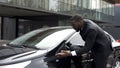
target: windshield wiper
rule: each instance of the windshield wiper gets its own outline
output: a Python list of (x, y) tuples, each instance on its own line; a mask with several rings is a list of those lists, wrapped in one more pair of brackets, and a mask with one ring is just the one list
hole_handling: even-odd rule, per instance
[(37, 49), (38, 51), (39, 48), (34, 47), (26, 45), (26, 44), (19, 45), (13, 44), (7, 44), (7, 46), (15, 47), (22, 48), (28, 48)]
[(24, 48), (24, 46), (13, 44), (7, 44), (7, 46), (16, 47), (20, 48)]
[(28, 48), (31, 48), (39, 50), (39, 48), (27, 45), (28, 44), (22, 44), (21, 46)]

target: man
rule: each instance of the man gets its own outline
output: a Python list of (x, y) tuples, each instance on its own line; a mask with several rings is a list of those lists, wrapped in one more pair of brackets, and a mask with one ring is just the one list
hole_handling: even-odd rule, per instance
[(71, 19), (73, 30), (74, 28), (77, 32), (80, 31), (80, 34), (83, 39), (85, 42), (85, 44), (83, 48), (76, 49), (73, 51), (66, 50), (62, 50), (61, 52), (56, 54), (56, 56), (62, 58), (72, 56), (79, 56), (90, 51), (92, 52), (93, 63), (92, 68), (106, 68), (107, 59), (111, 52), (112, 52), (111, 41), (110, 37), (103, 31), (105, 30), (103, 30), (97, 25), (92, 21), (87, 19), (83, 19), (81, 16), (77, 15), (76, 15), (71, 18)]

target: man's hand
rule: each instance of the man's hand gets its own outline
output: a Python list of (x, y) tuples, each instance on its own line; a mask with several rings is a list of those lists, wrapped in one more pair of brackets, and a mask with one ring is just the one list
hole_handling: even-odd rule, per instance
[(56, 54), (56, 55), (58, 58), (62, 58), (70, 56), (72, 56), (71, 52), (68, 50), (61, 50), (61, 52)]

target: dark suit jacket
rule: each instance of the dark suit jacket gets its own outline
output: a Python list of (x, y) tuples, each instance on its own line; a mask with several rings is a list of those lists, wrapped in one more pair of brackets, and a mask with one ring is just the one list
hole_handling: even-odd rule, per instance
[(83, 48), (76, 50), (75, 50), (78, 56), (79, 55), (80, 55), (87, 52), (91, 50), (92, 52), (92, 53), (96, 55), (97, 54), (101, 54), (105, 56), (106, 56), (112, 51), (111, 42), (110, 38), (109, 37), (104, 31), (105, 30), (103, 30), (97, 25), (92, 21), (87, 19), (84, 19), (84, 23), (85, 22), (83, 26), (80, 30), (80, 34), (85, 42), (85, 44)]

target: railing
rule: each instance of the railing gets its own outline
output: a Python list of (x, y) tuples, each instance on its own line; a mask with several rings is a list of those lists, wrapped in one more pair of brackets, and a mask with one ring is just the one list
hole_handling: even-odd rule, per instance
[(80, 16), (84, 16), (82, 17), (98, 20), (108, 22), (113, 22), (114, 20), (113, 19), (114, 15), (112, 15), (106, 14), (102, 12), (98, 12), (97, 10), (93, 10), (91, 9), (85, 8), (71, 4), (65, 3), (58, 0), (0, 0), (0, 2), (5, 3), (12, 5), (23, 7), (33, 8), (31, 9), (35, 10), (33, 9), (39, 9), (37, 10), (41, 9), (39, 10), (43, 9), (41, 10), (51, 11), (64, 13), (69, 14), (73, 14), (78, 13), (82, 15)]

